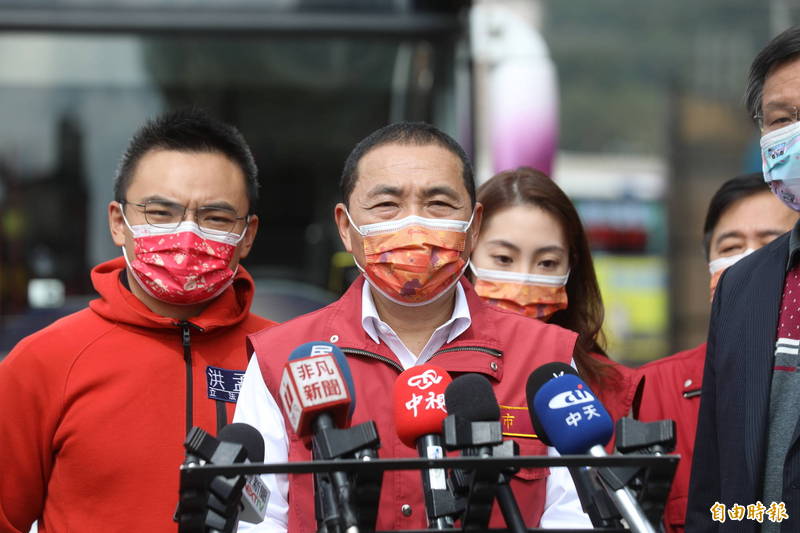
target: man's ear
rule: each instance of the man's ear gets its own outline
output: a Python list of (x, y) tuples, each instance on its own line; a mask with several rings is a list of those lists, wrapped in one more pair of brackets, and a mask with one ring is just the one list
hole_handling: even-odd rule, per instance
[(121, 247), (125, 245), (125, 233), (126, 227), (122, 213), (123, 205), (116, 201), (111, 201), (108, 205), (108, 217), (109, 227), (112, 238), (112, 240), (116, 246)]
[(351, 225), (348, 219), (346, 206), (342, 203), (337, 203), (334, 210), (334, 217), (338, 232), (345, 249), (348, 253), (352, 253), (352, 245), (350, 231)]
[(239, 259), (243, 259), (249, 254), (254, 242), (259, 226), (259, 219), (257, 215), (251, 215), (248, 220), (247, 229), (244, 238), (240, 244)]

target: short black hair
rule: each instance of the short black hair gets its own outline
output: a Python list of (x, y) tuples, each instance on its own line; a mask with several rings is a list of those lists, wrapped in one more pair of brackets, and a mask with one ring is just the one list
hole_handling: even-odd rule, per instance
[(247, 142), (237, 129), (214, 118), (201, 109), (192, 108), (167, 112), (148, 121), (134, 134), (125, 151), (118, 167), (114, 183), (114, 199), (119, 202), (123, 202), (139, 161), (149, 152), (155, 150), (172, 150), (181, 152), (208, 153), (218, 153), (224, 155), (239, 166), (245, 177), (247, 195), (249, 203), (248, 214), (253, 214), (258, 198), (259, 184), (257, 178), (257, 166)]
[(456, 155), (461, 161), (463, 182), (469, 194), (471, 203), (474, 208), (476, 200), (473, 166), (462, 147), (451, 137), (434, 126), (423, 122), (398, 122), (383, 127), (369, 135), (357, 144), (346, 159), (340, 182), (340, 189), (343, 203), (349, 207), (349, 198), (353, 191), (358, 177), (357, 168), (360, 161), (367, 153), (376, 148), (389, 144), (412, 145), (416, 146), (437, 145)]
[(766, 77), (772, 69), (800, 55), (800, 26), (793, 26), (772, 39), (761, 51), (753, 61), (750, 68), (745, 96), (745, 101), (748, 111), (753, 118), (761, 113), (763, 88)]
[(705, 219), (703, 241), (706, 257), (709, 258), (712, 235), (722, 215), (737, 201), (761, 193), (771, 191), (768, 185), (764, 180), (761, 172), (757, 172), (738, 176), (727, 181), (718, 189), (711, 199)]

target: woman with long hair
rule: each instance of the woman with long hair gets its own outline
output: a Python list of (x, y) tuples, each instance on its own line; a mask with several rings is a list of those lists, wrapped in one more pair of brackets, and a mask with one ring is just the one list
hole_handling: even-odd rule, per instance
[(524, 167), (497, 174), (478, 189), (477, 199), (483, 206), (483, 222), (478, 242), (471, 258), (471, 278), (479, 295), (487, 303), (570, 329), (578, 334), (574, 357), (577, 369), (616, 420), (629, 413), (635, 392), (636, 372), (609, 359), (604, 350), (604, 339), (601, 329), (604, 317), (604, 308), (585, 232), (575, 207), (563, 191), (546, 174)]

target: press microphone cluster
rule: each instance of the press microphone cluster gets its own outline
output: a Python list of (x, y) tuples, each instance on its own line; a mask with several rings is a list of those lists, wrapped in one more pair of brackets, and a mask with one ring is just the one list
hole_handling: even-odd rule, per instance
[[(608, 443), (613, 433), (613, 420), (602, 404), (571, 366), (561, 363), (547, 363), (532, 373), (527, 383), (526, 393), (533, 424), (538, 436), (544, 443), (555, 447), (560, 454), (589, 454), (596, 457), (607, 456), (604, 446)], [(592, 468), (570, 469), (585, 509), (592, 506), (588, 500), (596, 483), (600, 483), (632, 531), (639, 533), (656, 533), (630, 489), (620, 483), (610, 483), (608, 478), (602, 475), (595, 476)]]
[[(309, 342), (298, 347), (290, 355), (283, 371), (279, 393), (282, 410), (292, 429), (299, 437), (311, 440), (313, 459), (319, 460), (354, 459), (369, 460), (377, 457), (377, 450), (380, 444), (375, 424), (371, 421), (347, 428), (355, 406), (356, 396), (352, 376), (345, 356), (337, 346), (326, 342)], [(374, 530), (382, 477), (380, 473), (355, 475), (342, 471), (315, 474), (315, 510), (319, 531), (356, 533), (360, 530)]]
[[(514, 457), (518, 455), (517, 443), (503, 439), (499, 408), (491, 383), (480, 374), (466, 374), (452, 380), (445, 370), (426, 363), (404, 371), (394, 384), (394, 413), (398, 436), (408, 447), (415, 447), (422, 458), (442, 458), (447, 450), (460, 450), (463, 456), (482, 457)], [(550, 362), (535, 370), (528, 379), (526, 393), (530, 415), (535, 432), (543, 443), (554, 448), (562, 455), (590, 455), (598, 457), (607, 455), (604, 448), (613, 434), (613, 420), (603, 405), (570, 365)], [(484, 530), (488, 528), (493, 502), (497, 501), (510, 532), (527, 531), (509, 482), (518, 469), (477, 468), (466, 470), (427, 469), (421, 473), (429, 528), (440, 530), (453, 528), (456, 523), (463, 529)], [(596, 527), (621, 527), (621, 517), (635, 533), (653, 533), (654, 529), (631, 491), (626, 485), (626, 479), (611, 468), (569, 467), (581, 501)], [(662, 426), (654, 426), (647, 438), (639, 439), (648, 429), (630, 425), (637, 436), (632, 442), (662, 443), (665, 433)]]
[[(482, 375), (468, 374), (452, 380), (446, 371), (431, 364), (423, 364), (407, 370), (398, 377), (394, 386), (394, 414), (398, 437), (409, 447), (415, 447), (422, 458), (443, 458), (446, 450), (460, 450), (463, 456), (495, 457), (516, 455), (516, 450), (514, 441), (503, 441), (499, 409), (490, 383)], [(443, 469), (429, 469), (422, 471), (423, 490), (429, 528), (440, 530), (452, 528), (457, 520), (463, 530), (482, 530), (488, 528), (493, 502), (497, 499), (511, 531), (526, 531), (518, 507), (508, 485), (510, 472), (499, 472), (493, 468), (483, 469), (478, 468), (467, 471), (455, 469), (448, 473)]]
[[(229, 477), (216, 476), (208, 486), (181, 483), (180, 500), (174, 518), (179, 524), (179, 533), (232, 533), (240, 520), (256, 524), (263, 521), (270, 492), (257, 475)], [(184, 468), (207, 464), (221, 466), (264, 461), (264, 443), (259, 431), (246, 424), (236, 423), (222, 427), (217, 439), (198, 427), (191, 428), (185, 441), (186, 457)]]
[[(480, 374), (465, 374), (453, 380), (444, 369), (425, 363), (400, 373), (393, 387), (393, 409), (398, 438), (425, 459), (438, 459), (455, 450), (468, 457), (513, 458), (519, 454), (516, 441), (503, 439), (499, 407), (490, 381)], [(374, 421), (351, 425), (356, 399), (356, 390), (346, 357), (338, 347), (328, 342), (310, 342), (295, 348), (285, 364), (278, 393), (283, 414), (292, 431), (311, 448), (313, 459), (326, 462), (350, 459), (375, 460), (380, 443)], [(529, 410), (535, 431), (542, 442), (557, 449), (562, 454), (606, 455), (603, 447), (613, 434), (613, 419), (571, 366), (552, 362), (531, 373), (526, 389)], [(496, 500), (510, 532), (527, 531), (509, 482), (519, 469), (490, 462), (466, 469), (425, 468), (420, 472), (429, 528), (439, 530), (452, 529), (456, 524), (464, 530), (488, 530), (493, 505)], [(330, 468), (329, 464), (314, 474), (315, 513), (318, 533), (353, 533), (375, 530), (383, 469)], [(607, 504), (618, 509), (616, 526), (621, 515), (635, 533), (650, 533), (654, 531), (627, 485), (608, 482), (601, 469), (570, 468), (583, 504), (588, 511), (599, 493), (607, 494)]]

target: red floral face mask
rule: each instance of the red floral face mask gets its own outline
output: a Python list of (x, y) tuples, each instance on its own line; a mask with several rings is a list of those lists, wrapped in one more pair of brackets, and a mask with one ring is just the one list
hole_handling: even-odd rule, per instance
[(129, 269), (143, 290), (153, 297), (166, 303), (180, 305), (190, 305), (205, 302), (217, 296), (233, 282), (235, 271), (229, 268), (237, 245), (244, 237), (246, 230), (240, 235), (205, 229), (201, 230), (194, 222), (184, 221), (175, 229), (162, 229), (147, 224), (132, 226), (124, 219), (133, 235), (135, 243), (135, 259), (130, 261), (123, 246), (123, 252)]
[(470, 265), (475, 276), (475, 289), (477, 293), (486, 303), (520, 314), (545, 321), (549, 320), (555, 312), (567, 308), (568, 300), (566, 290), (566, 285), (569, 274), (561, 276), (527, 274), (478, 268)]
[(461, 256), (465, 248), (466, 232), (471, 224), (472, 218), (468, 221), (423, 218), (418, 216), (410, 216), (402, 219), (360, 226), (354, 224), (348, 213), (350, 222), (364, 238), (363, 242), (366, 264), (360, 267), (371, 286), (393, 302), (408, 306), (418, 306), (428, 304), (444, 294), (456, 283), (463, 273), (467, 263)]

